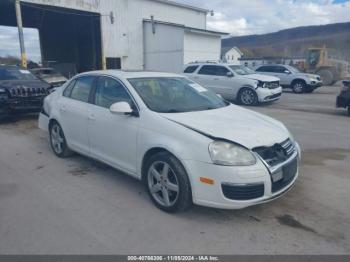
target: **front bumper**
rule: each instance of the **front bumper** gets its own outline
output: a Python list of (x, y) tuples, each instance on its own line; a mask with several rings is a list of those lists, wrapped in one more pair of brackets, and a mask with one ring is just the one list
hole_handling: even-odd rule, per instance
[[(193, 202), (198, 205), (216, 208), (227, 209), (242, 209), (247, 207), (269, 202), (280, 197), (286, 193), (292, 188), (299, 176), (300, 148), (296, 144), (297, 151), (281, 168), (289, 164), (293, 161), (297, 161), (297, 167), (293, 176), (285, 185), (276, 191), (273, 188), (275, 184), (272, 180), (272, 176), (269, 170), (262, 161), (258, 161), (257, 165), (245, 167), (229, 167), (221, 166), (190, 160), (184, 162), (185, 167), (189, 173), (191, 181), (193, 197)], [(243, 187), (247, 187), (248, 191), (243, 193), (243, 198), (247, 196), (247, 192), (251, 195), (258, 194), (258, 197), (247, 200), (235, 200), (228, 198), (228, 192), (224, 192), (228, 187), (238, 190)], [(214, 185), (205, 184), (201, 182), (201, 177), (209, 178), (214, 181)], [(262, 191), (260, 196), (259, 190)]]
[(318, 81), (316, 81), (312, 80), (311, 82), (307, 84), (307, 87), (315, 90), (315, 89), (319, 88), (323, 86), (323, 82), (321, 81), (316, 80)]
[(260, 103), (275, 101), (280, 99), (282, 95), (283, 90), (282, 87), (279, 87), (274, 89), (262, 88), (257, 88), (256, 91)]
[(32, 97), (14, 98), (10, 98), (6, 100), (1, 101), (0, 106), (0, 112), (4, 114), (11, 114), (9, 113), (17, 112), (22, 113), (20, 112), (29, 113), (40, 112), (43, 102), (44, 96), (42, 97), (36, 97), (30, 98)]

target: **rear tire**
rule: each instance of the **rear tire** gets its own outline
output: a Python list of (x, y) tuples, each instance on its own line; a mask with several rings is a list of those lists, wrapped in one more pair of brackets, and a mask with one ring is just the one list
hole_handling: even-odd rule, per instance
[(322, 80), (324, 85), (329, 86), (333, 85), (336, 82), (334, 73), (330, 70), (326, 69), (322, 69), (317, 72), (318, 76), (319, 74)]
[(61, 158), (66, 158), (72, 155), (73, 153), (69, 148), (62, 128), (61, 127), (57, 122), (53, 122), (50, 126), (50, 141), (51, 147), (56, 156), (57, 156)]
[(239, 91), (237, 99), (240, 105), (249, 106), (254, 106), (258, 104), (258, 97), (256, 93), (253, 89), (249, 88), (243, 88)]
[(292, 89), (295, 94), (301, 94), (305, 92), (306, 90), (306, 83), (303, 81), (298, 81), (300, 80), (293, 82), (292, 85)]
[(165, 152), (161, 152), (154, 155), (147, 160), (144, 171), (144, 180), (147, 190), (152, 201), (159, 209), (169, 213), (174, 213), (183, 211), (189, 208), (192, 204), (192, 194), (190, 182), (187, 174), (183, 166), (178, 159), (177, 159), (169, 153)]

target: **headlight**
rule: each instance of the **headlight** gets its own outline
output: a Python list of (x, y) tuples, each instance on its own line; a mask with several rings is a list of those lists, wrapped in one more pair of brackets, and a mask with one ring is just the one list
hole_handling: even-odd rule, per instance
[(265, 88), (266, 87), (266, 83), (265, 83), (262, 81), (258, 81), (257, 87)]
[(8, 99), (8, 95), (5, 89), (1, 88), (0, 89), (0, 99), (3, 100), (7, 100)]
[(212, 160), (214, 164), (226, 166), (248, 166), (256, 164), (256, 159), (254, 155), (250, 151), (246, 149), (241, 146), (231, 143), (222, 141), (213, 141), (209, 146), (209, 152)]

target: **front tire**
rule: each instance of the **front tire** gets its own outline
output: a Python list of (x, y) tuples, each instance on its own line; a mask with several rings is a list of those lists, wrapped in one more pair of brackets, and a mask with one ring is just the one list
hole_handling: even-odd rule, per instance
[(239, 104), (247, 106), (254, 106), (258, 104), (258, 97), (256, 93), (253, 89), (249, 88), (244, 88), (240, 90), (238, 96), (238, 100)]
[(349, 105), (347, 109), (348, 113), (349, 118), (350, 116), (350, 107)]
[(153, 203), (160, 209), (169, 213), (174, 213), (183, 211), (189, 208), (192, 203), (192, 194), (190, 182), (186, 172), (180, 161), (170, 154), (166, 152), (162, 152), (157, 154), (156, 154), (148, 159), (145, 166), (145, 177), (144, 181), (147, 187), (147, 190)]
[(72, 151), (69, 148), (63, 131), (61, 127), (57, 122), (53, 122), (50, 126), (50, 141), (51, 147), (56, 156), (61, 157), (59, 158), (64, 158), (68, 157), (72, 155)]
[(295, 81), (292, 85), (292, 89), (295, 94), (301, 94), (305, 92), (306, 88), (306, 83), (302, 81)]

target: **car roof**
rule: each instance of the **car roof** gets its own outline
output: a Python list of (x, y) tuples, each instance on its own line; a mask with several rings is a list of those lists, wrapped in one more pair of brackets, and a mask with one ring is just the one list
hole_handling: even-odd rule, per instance
[(132, 78), (142, 78), (163, 77), (183, 77), (185, 76), (171, 73), (160, 72), (142, 71), (132, 71), (112, 70), (101, 70), (99, 71), (93, 71), (80, 74), (79, 75), (79, 76), (90, 75), (103, 75), (114, 76), (114, 77), (127, 79)]

